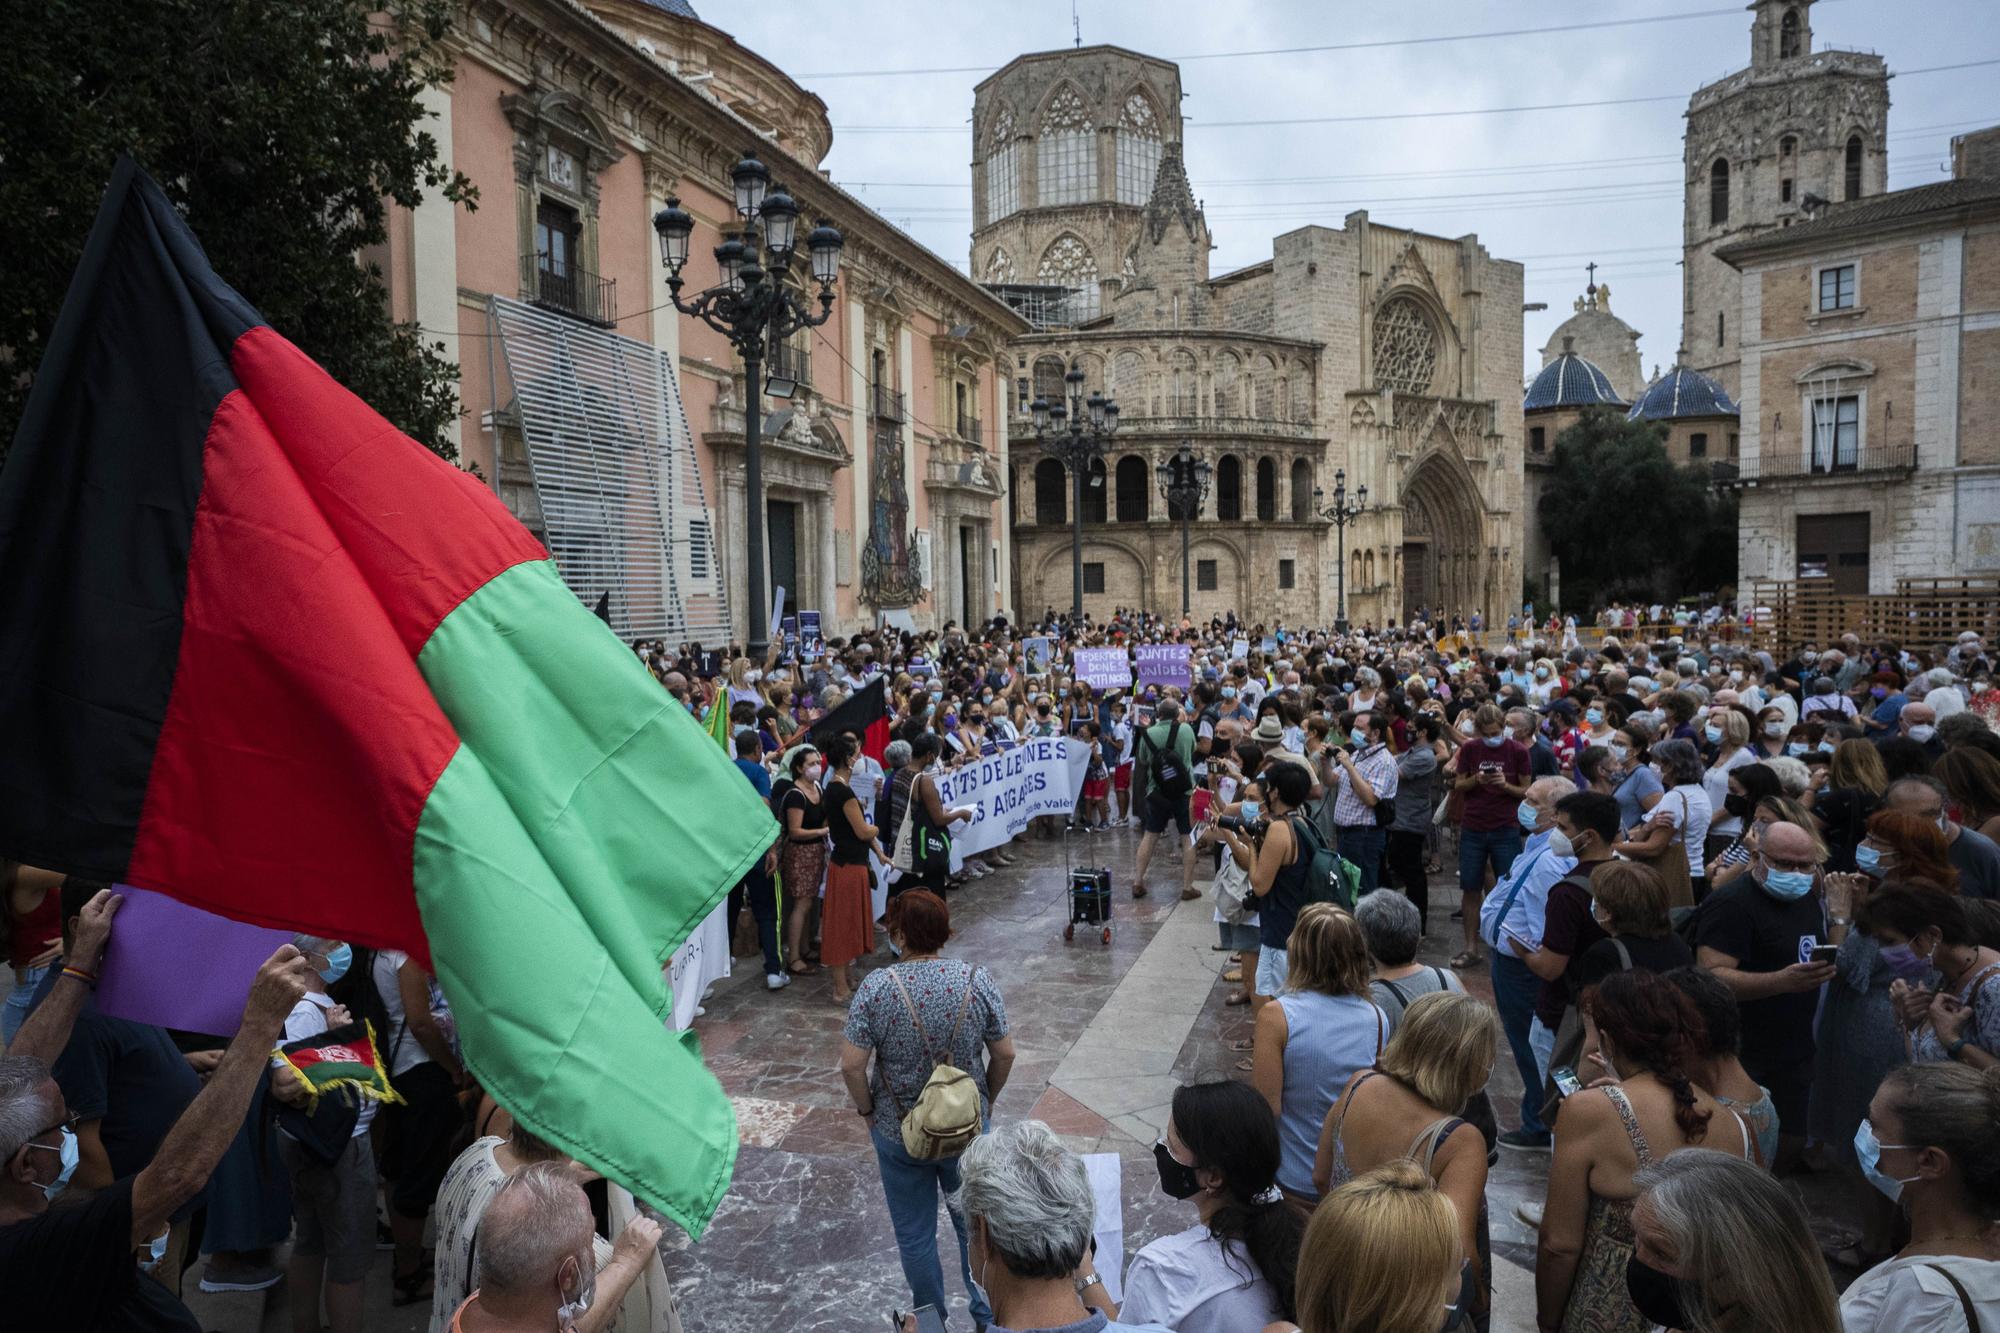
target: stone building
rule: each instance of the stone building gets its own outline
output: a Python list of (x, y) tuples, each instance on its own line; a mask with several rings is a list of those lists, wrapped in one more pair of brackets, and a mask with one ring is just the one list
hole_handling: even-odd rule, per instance
[(1327, 623), (1336, 618), (1338, 539), (1316, 513), (1315, 488), (1331, 493), (1339, 469), (1352, 493), (1365, 483), (1371, 509), (1347, 530), (1345, 589), (1350, 620), (1380, 625), (1425, 608), (1501, 614), (1520, 595), (1522, 267), (1490, 256), (1474, 235), (1448, 239), (1385, 226), (1356, 211), (1338, 228), (1307, 226), (1275, 238), (1269, 260), (1211, 277), (1209, 230), (1182, 163), (1179, 76), (1173, 65), (1112, 46), (1023, 55), (979, 84), (974, 96), (972, 272), (1026, 315), (1035, 328), (1012, 342), (1015, 425), (1009, 433), (1010, 515), (1015, 528), (1014, 600), (1027, 612), (1070, 604), (1069, 484), (1061, 465), (1040, 452), (1024, 414), (1037, 394), (1055, 400), (1071, 362), (1121, 405), (1123, 422), (1084, 497), (1085, 607), (1098, 616), (1121, 604), (1178, 611), (1182, 568), (1181, 530), (1156, 488), (1155, 468), (1187, 441), (1214, 466), (1210, 495), (1191, 525), (1192, 611), (1200, 618), (1232, 610), (1249, 620)]
[(1999, 127), (1955, 139), (1951, 180), (1828, 206), (1814, 218), (1725, 247), (1718, 256), (1740, 275), (1742, 348), (1739, 580), (1827, 580), (1840, 592), (1890, 592), (1898, 580), (2000, 572), (2000, 132)]
[[(476, 212), (429, 197), (415, 211), (399, 210), (380, 262), (390, 280), (393, 315), (421, 323), (461, 364), (461, 455), (550, 547), (572, 589), (592, 603), (605, 591), (619, 633), (716, 642), (747, 632), (743, 426), (747, 409), (763, 413), (767, 588), (786, 589), (785, 611), (819, 610), (829, 636), (890, 616), (920, 625), (980, 620), (1008, 606), (1000, 571), (1010, 564), (1004, 505), (1006, 342), (1028, 325), (1008, 307), (820, 173), (832, 136), (823, 102), (775, 66), (699, 18), (684, 0), (458, 0), (450, 33), (454, 81), (425, 94), (445, 161), (482, 190)], [(847, 244), (831, 320), (771, 350), (769, 385), (745, 385), (741, 360), (721, 333), (673, 310), (651, 217), (672, 193), (696, 219), (687, 295), (719, 281), (713, 249), (737, 223), (728, 171), (750, 149), (800, 202), (804, 233), (822, 215), (842, 230)]]
[(1542, 366), (1546, 368), (1567, 350), (1596, 366), (1620, 401), (1634, 402), (1646, 385), (1638, 348), (1640, 332), (1612, 313), (1609, 284), (1596, 284), (1594, 274), (1584, 294), (1575, 299), (1573, 315), (1558, 326), (1540, 353)]
[[(1523, 488), (1523, 574), (1534, 601), (1551, 606), (1559, 604), (1560, 573), (1539, 515), (1539, 502), (1550, 477), (1554, 447), (1559, 435), (1591, 411), (1626, 413), (1628, 405), (1602, 367), (1578, 352), (1574, 332), (1560, 335), (1560, 350), (1547, 361), (1524, 395), (1522, 407), (1525, 438)], [(1628, 346), (1621, 337), (1610, 346), (1622, 355)]]
[(1815, 202), (1850, 202), (1883, 192), (1887, 179), (1888, 71), (1880, 55), (1814, 46), (1811, 0), (1753, 0), (1750, 66), (1697, 90), (1689, 102), (1684, 140), (1685, 191), (1683, 345), (1689, 367), (1716, 378), (1730, 395), (1738, 395), (1742, 339), (1755, 332), (1737, 325), (1742, 298), (1739, 274), (1716, 251), (1797, 224)]
[(1671, 460), (1678, 465), (1702, 467), (1718, 478), (1729, 478), (1738, 464), (1740, 445), (1739, 409), (1717, 380), (1687, 367), (1684, 352), (1674, 366), (1654, 380), (1631, 406), (1627, 419), (1657, 423), (1664, 431), (1662, 442)]

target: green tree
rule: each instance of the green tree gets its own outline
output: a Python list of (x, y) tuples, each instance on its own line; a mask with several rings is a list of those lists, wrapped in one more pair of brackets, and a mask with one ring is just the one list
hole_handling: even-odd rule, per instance
[(1538, 517), (1560, 564), (1563, 601), (1568, 609), (1581, 611), (1618, 596), (1679, 596), (1716, 589), (1734, 579), (1736, 546), (1735, 501), (1719, 498), (1704, 467), (1674, 465), (1664, 446), (1664, 429), (1656, 423), (1631, 421), (1610, 409), (1591, 409), (1555, 439), (1548, 482), (1538, 503)]
[(159, 182), (190, 222), (216, 269), (287, 336), (406, 433), (448, 458), (456, 456), (446, 431), (457, 412), (456, 369), (415, 324), (392, 321), (379, 266), (356, 260), (387, 241), (388, 201), (413, 207), (427, 190), (471, 209), (478, 195), (469, 180), (444, 166), (419, 98), (424, 89), (451, 77), (443, 41), (452, 10), (448, 0), (137, 0), (111, 8), (82, 0), (44, 0), (8, 26), (8, 112), (0, 118), (0, 217), (12, 242), (7, 297), (0, 305), (0, 343), (13, 365), (0, 364), (0, 446), (11, 438), (116, 157), (127, 152)]

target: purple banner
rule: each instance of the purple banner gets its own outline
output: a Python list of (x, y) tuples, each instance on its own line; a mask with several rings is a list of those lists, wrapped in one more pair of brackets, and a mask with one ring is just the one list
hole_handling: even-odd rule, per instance
[(200, 910), (155, 892), (118, 884), (123, 901), (113, 920), (96, 999), (102, 1013), (139, 1022), (223, 1037), (233, 1037), (259, 966), (281, 946), (290, 942), (294, 932), (249, 925)]
[(1073, 652), (1073, 673), (1075, 678), (1087, 684), (1095, 691), (1129, 688), (1133, 683), (1127, 651), (1122, 648), (1079, 648)]
[(1188, 646), (1180, 644), (1138, 645), (1134, 649), (1140, 685), (1172, 686), (1187, 690), (1191, 684)]

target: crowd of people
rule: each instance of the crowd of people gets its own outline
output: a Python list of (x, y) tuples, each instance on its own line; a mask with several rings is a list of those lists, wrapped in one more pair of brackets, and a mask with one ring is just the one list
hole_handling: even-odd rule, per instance
[[(1538, 1233), (1532, 1318), (1545, 1331), (1955, 1330), (2000, 1322), (2000, 699), (1983, 639), (1762, 644), (1751, 616), (1641, 607), (1542, 621), (1526, 606), (1497, 628), (1470, 617), (1348, 633), (1145, 615), (856, 634), (765, 658), (643, 641), (634, 651), (771, 805), (774, 847), (728, 898), (724, 925), (772, 992), (830, 996), (846, 1013), (838, 1075), (869, 1130), (912, 1306), (944, 1315), (950, 1294), (935, 1237), (945, 1207), (974, 1324), (999, 1330), (1390, 1333), (1490, 1327), (1496, 1313), (1487, 1175), (1502, 1150), (1546, 1163), (1546, 1197), (1519, 1210)], [(0, 1069), (0, 1282), (24, 1327), (195, 1328), (176, 1290), (256, 1290), (286, 1279), (295, 1333), (362, 1328), (360, 1286), (378, 1244), (392, 1249), (394, 1301), (430, 1306), (432, 1330), (679, 1328), (653, 1219), (485, 1099), (460, 1062), (448, 996), (410, 959), (302, 934), (265, 964), (233, 1040), (201, 1039), (98, 1013), (92, 998), (120, 900), (107, 886), (7, 862), (0, 888), (14, 971)], [(1162, 860), (1181, 899), (1211, 898), (1231, 1007), (1251, 1020), (1229, 1067), (1179, 1090), (1153, 1155), (1160, 1191), (1187, 1204), (1189, 1225), (1132, 1255), (1115, 1302), (1094, 1263), (1095, 1197), (1081, 1161), (1046, 1126), (997, 1111), (1015, 1055), (1000, 979), (952, 951), (951, 897), (1017, 862), (1025, 843), (1124, 826), (1138, 833), (1121, 892), (1148, 897)], [(1048, 737), (1083, 757), (1076, 805), (969, 855), (950, 846), (974, 812), (942, 795), (955, 768)], [(362, 1101), (332, 1127), (274, 1048), (361, 1018), (374, 1024), (393, 1101)], [(1078, 650), (1183, 644), (1182, 676), (1094, 689), (1073, 671)], [(1836, 1193), (1851, 1233), (1812, 1232), (1794, 1176)], [(888, 747), (845, 706), (880, 683)], [(1503, 1048), (1523, 1088), (1516, 1106), (1487, 1092)]]

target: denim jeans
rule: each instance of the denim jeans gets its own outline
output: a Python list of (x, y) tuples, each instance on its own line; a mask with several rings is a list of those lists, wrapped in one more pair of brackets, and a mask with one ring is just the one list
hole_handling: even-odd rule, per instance
[(1374, 891), (1379, 885), (1379, 870), (1386, 839), (1386, 830), (1377, 826), (1341, 825), (1338, 830), (1340, 855), (1357, 866), (1360, 871), (1360, 892), (1364, 894)]
[[(0, 1045), (10, 1045), (30, 1012), (34, 995), (50, 967), (46, 966), (23, 970), (24, 981), (11, 985), (0, 1012)], [(12, 979), (11, 968), (7, 974)]]
[(1483, 871), (1490, 861), (1497, 881), (1504, 876), (1522, 850), (1523, 834), (1518, 825), (1505, 829), (1485, 831), (1462, 830), (1460, 836), (1459, 868), (1460, 888), (1463, 893), (1479, 893), (1483, 884)]
[[(760, 865), (747, 874), (737, 889), (745, 898), (756, 923), (758, 937), (764, 960), (764, 970), (767, 975), (779, 975), (782, 969), (778, 930), (779, 912), (776, 887), (771, 876), (764, 873)], [(733, 933), (736, 916), (732, 911), (730, 919)]]
[(1550, 1071), (1557, 1034), (1542, 1021), (1539, 1016), (1535, 1016), (1530, 1025), (1529, 1042), (1534, 1053), (1540, 1074), (1545, 1081)]
[(947, 1211), (957, 1234), (961, 1271), (976, 1326), (992, 1323), (993, 1312), (974, 1290), (967, 1252), (968, 1236), (966, 1219), (953, 1198), (961, 1183), (957, 1158), (925, 1163), (910, 1156), (899, 1141), (871, 1131), (885, 1196), (913, 1306), (931, 1305), (943, 1313), (947, 1306), (936, 1237), (938, 1197), (943, 1193)]
[(1524, 1087), (1521, 1102), (1521, 1129), (1532, 1134), (1549, 1132), (1539, 1117), (1544, 1095), (1542, 1077), (1530, 1036), (1541, 981), (1524, 962), (1510, 953), (1495, 948), (1490, 957), (1493, 990), (1503, 1029)]

